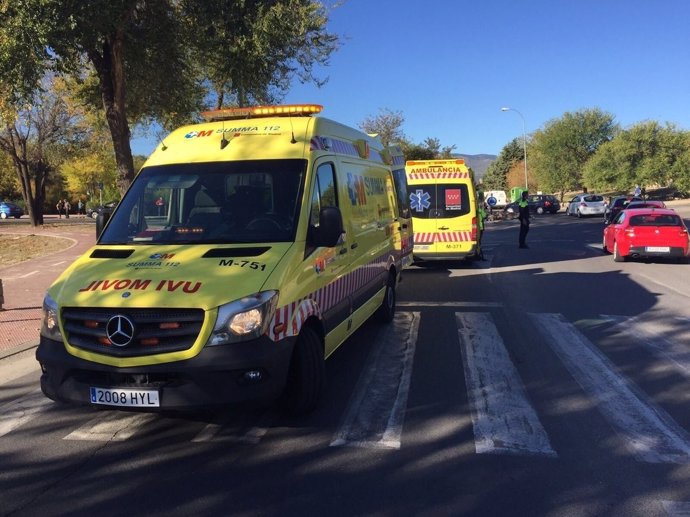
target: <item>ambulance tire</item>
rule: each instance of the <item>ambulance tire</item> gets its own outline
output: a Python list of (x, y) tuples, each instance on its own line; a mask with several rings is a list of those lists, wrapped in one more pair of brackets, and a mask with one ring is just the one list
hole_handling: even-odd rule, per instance
[(389, 274), (383, 301), (376, 314), (376, 317), (379, 322), (384, 324), (392, 322), (394, 318), (396, 309), (396, 276), (393, 270)]
[(286, 385), (283, 397), (283, 405), (291, 414), (302, 415), (314, 411), (318, 405), (325, 383), (325, 369), (324, 350), (321, 339), (316, 331), (308, 326), (304, 326), (301, 330), (294, 347), (288, 373)]

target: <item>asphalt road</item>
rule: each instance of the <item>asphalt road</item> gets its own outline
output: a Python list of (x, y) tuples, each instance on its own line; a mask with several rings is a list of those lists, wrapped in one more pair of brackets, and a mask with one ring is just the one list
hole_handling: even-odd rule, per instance
[(398, 314), (393, 325), (366, 324), (327, 362), (328, 386), (321, 407), (309, 417), (291, 418), (274, 408), (191, 415), (165, 415), (103, 411), (57, 405), (43, 398), (38, 389), (38, 370), (30, 349), (0, 362), (0, 515), (145, 515), (149, 516), (226, 515), (396, 515), (475, 515), (624, 516), (687, 515), (690, 510), (690, 265), (660, 262), (615, 262), (601, 251), (601, 219), (580, 220), (559, 214), (536, 217), (528, 238), (529, 250), (518, 250), (516, 221), (490, 225), (485, 236), (485, 262), (436, 264), (407, 270), (399, 290)]

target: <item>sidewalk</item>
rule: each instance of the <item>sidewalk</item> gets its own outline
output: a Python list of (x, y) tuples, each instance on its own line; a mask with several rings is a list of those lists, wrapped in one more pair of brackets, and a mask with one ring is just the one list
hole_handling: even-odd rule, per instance
[(10, 266), (0, 268), (0, 278), (3, 288), (4, 302), (0, 311), (0, 358), (17, 353), (37, 345), (39, 340), (39, 334), (42, 316), (42, 300), (47, 289), (69, 264), (95, 244), (95, 225), (75, 218), (75, 223), (64, 221), (58, 224), (48, 216), (43, 227), (35, 228), (30, 225), (14, 222), (1, 227), (2, 234), (32, 234), (67, 238), (72, 241), (72, 245), (61, 251)]

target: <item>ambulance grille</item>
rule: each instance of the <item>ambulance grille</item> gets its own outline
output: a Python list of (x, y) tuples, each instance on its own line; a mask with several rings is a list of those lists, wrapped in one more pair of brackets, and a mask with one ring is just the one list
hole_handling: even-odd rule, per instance
[(105, 308), (101, 309), (72, 307), (63, 309), (61, 315), (68, 343), (83, 350), (116, 357), (134, 357), (187, 350), (192, 347), (198, 336), (204, 320), (204, 311), (200, 309), (131, 309)]

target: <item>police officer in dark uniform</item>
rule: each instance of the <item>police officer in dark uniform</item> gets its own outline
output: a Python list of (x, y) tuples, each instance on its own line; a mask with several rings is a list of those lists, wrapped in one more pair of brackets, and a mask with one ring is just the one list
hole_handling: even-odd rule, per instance
[(519, 248), (523, 249), (527, 249), (528, 247), (525, 242), (527, 234), (529, 230), (530, 220), (529, 206), (527, 201), (528, 193), (526, 190), (521, 193), (521, 198), (518, 202), (519, 215), (518, 216), (520, 223), (519, 244)]

